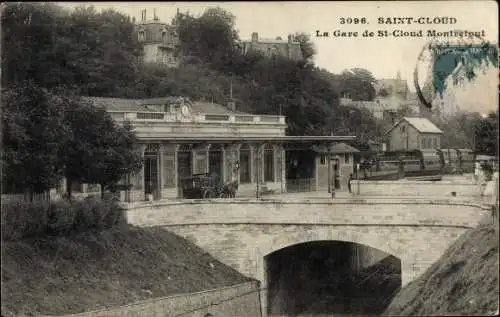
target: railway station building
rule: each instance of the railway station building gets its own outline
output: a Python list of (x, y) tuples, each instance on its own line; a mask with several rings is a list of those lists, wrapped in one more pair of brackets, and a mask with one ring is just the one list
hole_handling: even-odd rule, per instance
[[(354, 140), (354, 136), (286, 136), (286, 117), (275, 115), (258, 115), (240, 112), (231, 101), (224, 105), (200, 101), (192, 102), (186, 98), (174, 97), (141, 100), (94, 97), (83, 97), (96, 106), (104, 107), (116, 122), (121, 123), (127, 121), (131, 123), (139, 140), (144, 162), (142, 170), (134, 175), (128, 176), (124, 183), (132, 184), (132, 189), (121, 193), (122, 200), (130, 202), (143, 200), (149, 197), (155, 200), (182, 198), (181, 179), (194, 174), (217, 174), (223, 182), (238, 181), (239, 186), (237, 196), (254, 196), (258, 190), (279, 193), (287, 192), (287, 165), (297, 165), (297, 158), (289, 158), (287, 151), (304, 151), (310, 159), (301, 159), (309, 165), (309, 181), (313, 183), (313, 189), (328, 188), (328, 177), (324, 177), (325, 160), (330, 149), (343, 142)], [(83, 184), (72, 188), (77, 192), (88, 193), (96, 191), (95, 186)], [(319, 173), (316, 164), (320, 164), (322, 177), (315, 177)], [(353, 161), (345, 158), (339, 162), (349, 164)], [(341, 154), (337, 152), (331, 156), (338, 160)]]

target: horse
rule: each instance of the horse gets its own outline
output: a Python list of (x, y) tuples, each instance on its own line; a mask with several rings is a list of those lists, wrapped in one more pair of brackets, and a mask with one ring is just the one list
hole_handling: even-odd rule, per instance
[(222, 193), (223, 195), (224, 196), (228, 198), (235, 198), (235, 195), (238, 189), (238, 181), (236, 180), (225, 184), (223, 187)]

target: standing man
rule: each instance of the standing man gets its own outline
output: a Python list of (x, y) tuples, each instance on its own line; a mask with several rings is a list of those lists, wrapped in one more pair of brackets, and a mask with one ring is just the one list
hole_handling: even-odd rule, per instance
[(353, 179), (353, 174), (351, 173), (349, 174), (348, 183), (348, 189), (349, 193), (352, 193), (351, 188), (351, 182)]

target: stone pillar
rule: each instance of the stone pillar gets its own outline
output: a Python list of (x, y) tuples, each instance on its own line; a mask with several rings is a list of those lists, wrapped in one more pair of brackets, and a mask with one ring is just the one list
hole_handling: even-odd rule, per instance
[(178, 158), (178, 154), (180, 146), (178, 144), (174, 146), (174, 161), (175, 179), (175, 188), (179, 189), (179, 175)]
[(259, 145), (259, 152), (258, 150), (259, 156), (260, 166), (259, 170), (260, 174), (260, 179), (261, 183), (264, 183), (264, 168), (265, 164), (264, 159), (264, 144), (260, 144), (262, 145)]
[[(144, 199), (145, 198), (144, 195), (145, 183), (144, 176), (145, 170), (144, 165), (143, 165), (140, 171), (140, 181), (142, 193), (141, 197)], [(144, 158), (145, 150), (147, 146), (148, 145), (144, 144), (142, 145), (141, 146), (141, 157), (144, 163)]]
[(281, 183), (280, 184), (280, 192), (283, 193), (286, 191), (286, 183), (284, 177), (285, 170), (284, 165), (285, 158), (284, 157), (284, 153), (282, 145), (276, 145), (274, 146), (275, 152), (274, 150), (275, 174), (275, 182)]
[(230, 171), (231, 179), (230, 181), (237, 181), (239, 185), (240, 181), (240, 174), (239, 169), (236, 169), (236, 162), (239, 162), (240, 156), (240, 152), (239, 152), (241, 145), (242, 144), (236, 144), (238, 145), (234, 145), (231, 151), (231, 167)]
[(250, 174), (251, 183), (254, 184), (256, 183), (256, 172), (257, 166), (256, 157), (256, 153), (254, 145), (250, 145), (250, 160), (251, 164), (250, 171), (251, 176)]
[(231, 163), (232, 157), (232, 145), (228, 144), (227, 144), (223, 146), (223, 161), (224, 177), (224, 181), (226, 182), (230, 182), (232, 177), (232, 161)]
[(158, 161), (157, 166), (157, 172), (158, 176), (157, 183), (157, 195), (158, 195), (157, 199), (160, 200), (162, 197), (163, 181), (165, 176), (164, 173), (164, 157), (163, 153), (164, 145), (160, 144), (158, 148), (157, 161)]
[[(130, 191), (130, 201), (132, 202), (144, 199), (144, 164), (139, 171), (130, 175), (130, 182), (132, 185), (132, 187)], [(140, 144), (137, 150), (140, 154), (143, 161), (144, 163), (144, 153), (146, 146), (145, 144)]]
[(268, 283), (267, 268), (267, 264), (264, 257), (261, 255), (260, 250), (256, 249), (256, 259), (257, 263), (255, 278), (260, 281), (260, 299), (261, 305), (262, 317), (267, 317), (268, 297)]
[(192, 163), (191, 161), (192, 166), (191, 171), (192, 169), (192, 174), (196, 174), (197, 173), (197, 169), (196, 154), (196, 150), (194, 146), (193, 147), (191, 151), (192, 152), (191, 159)]
[(209, 151), (210, 153), (211, 144), (207, 144), (205, 152), (206, 162), (205, 166), (206, 164), (205, 170), (207, 173), (210, 172), (209, 167), (210, 169), (210, 165), (209, 162), (210, 160), (209, 153), (210, 155)]
[(177, 170), (177, 150), (178, 146), (170, 144), (163, 146), (161, 152), (162, 157), (161, 170), (161, 176), (162, 180), (161, 184), (162, 198), (173, 198), (177, 197), (177, 177), (178, 179)]
[(220, 178), (224, 184), (226, 182), (227, 176), (226, 163), (227, 165), (226, 158), (226, 148), (223, 144), (223, 146), (221, 146), (222, 158), (221, 174)]
[(263, 144), (256, 144), (251, 147), (252, 151), (251, 152), (251, 159), (253, 163), (252, 179), (252, 183), (256, 183), (263, 184), (264, 175), (263, 148)]

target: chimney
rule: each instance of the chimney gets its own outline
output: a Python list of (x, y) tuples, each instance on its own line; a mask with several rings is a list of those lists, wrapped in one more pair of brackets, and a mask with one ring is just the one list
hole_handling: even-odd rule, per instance
[(147, 17), (147, 12), (145, 8), (144, 10), (144, 21), (146, 21)]
[(254, 42), (258, 42), (258, 34), (257, 32), (253, 32), (251, 38), (253, 43)]

